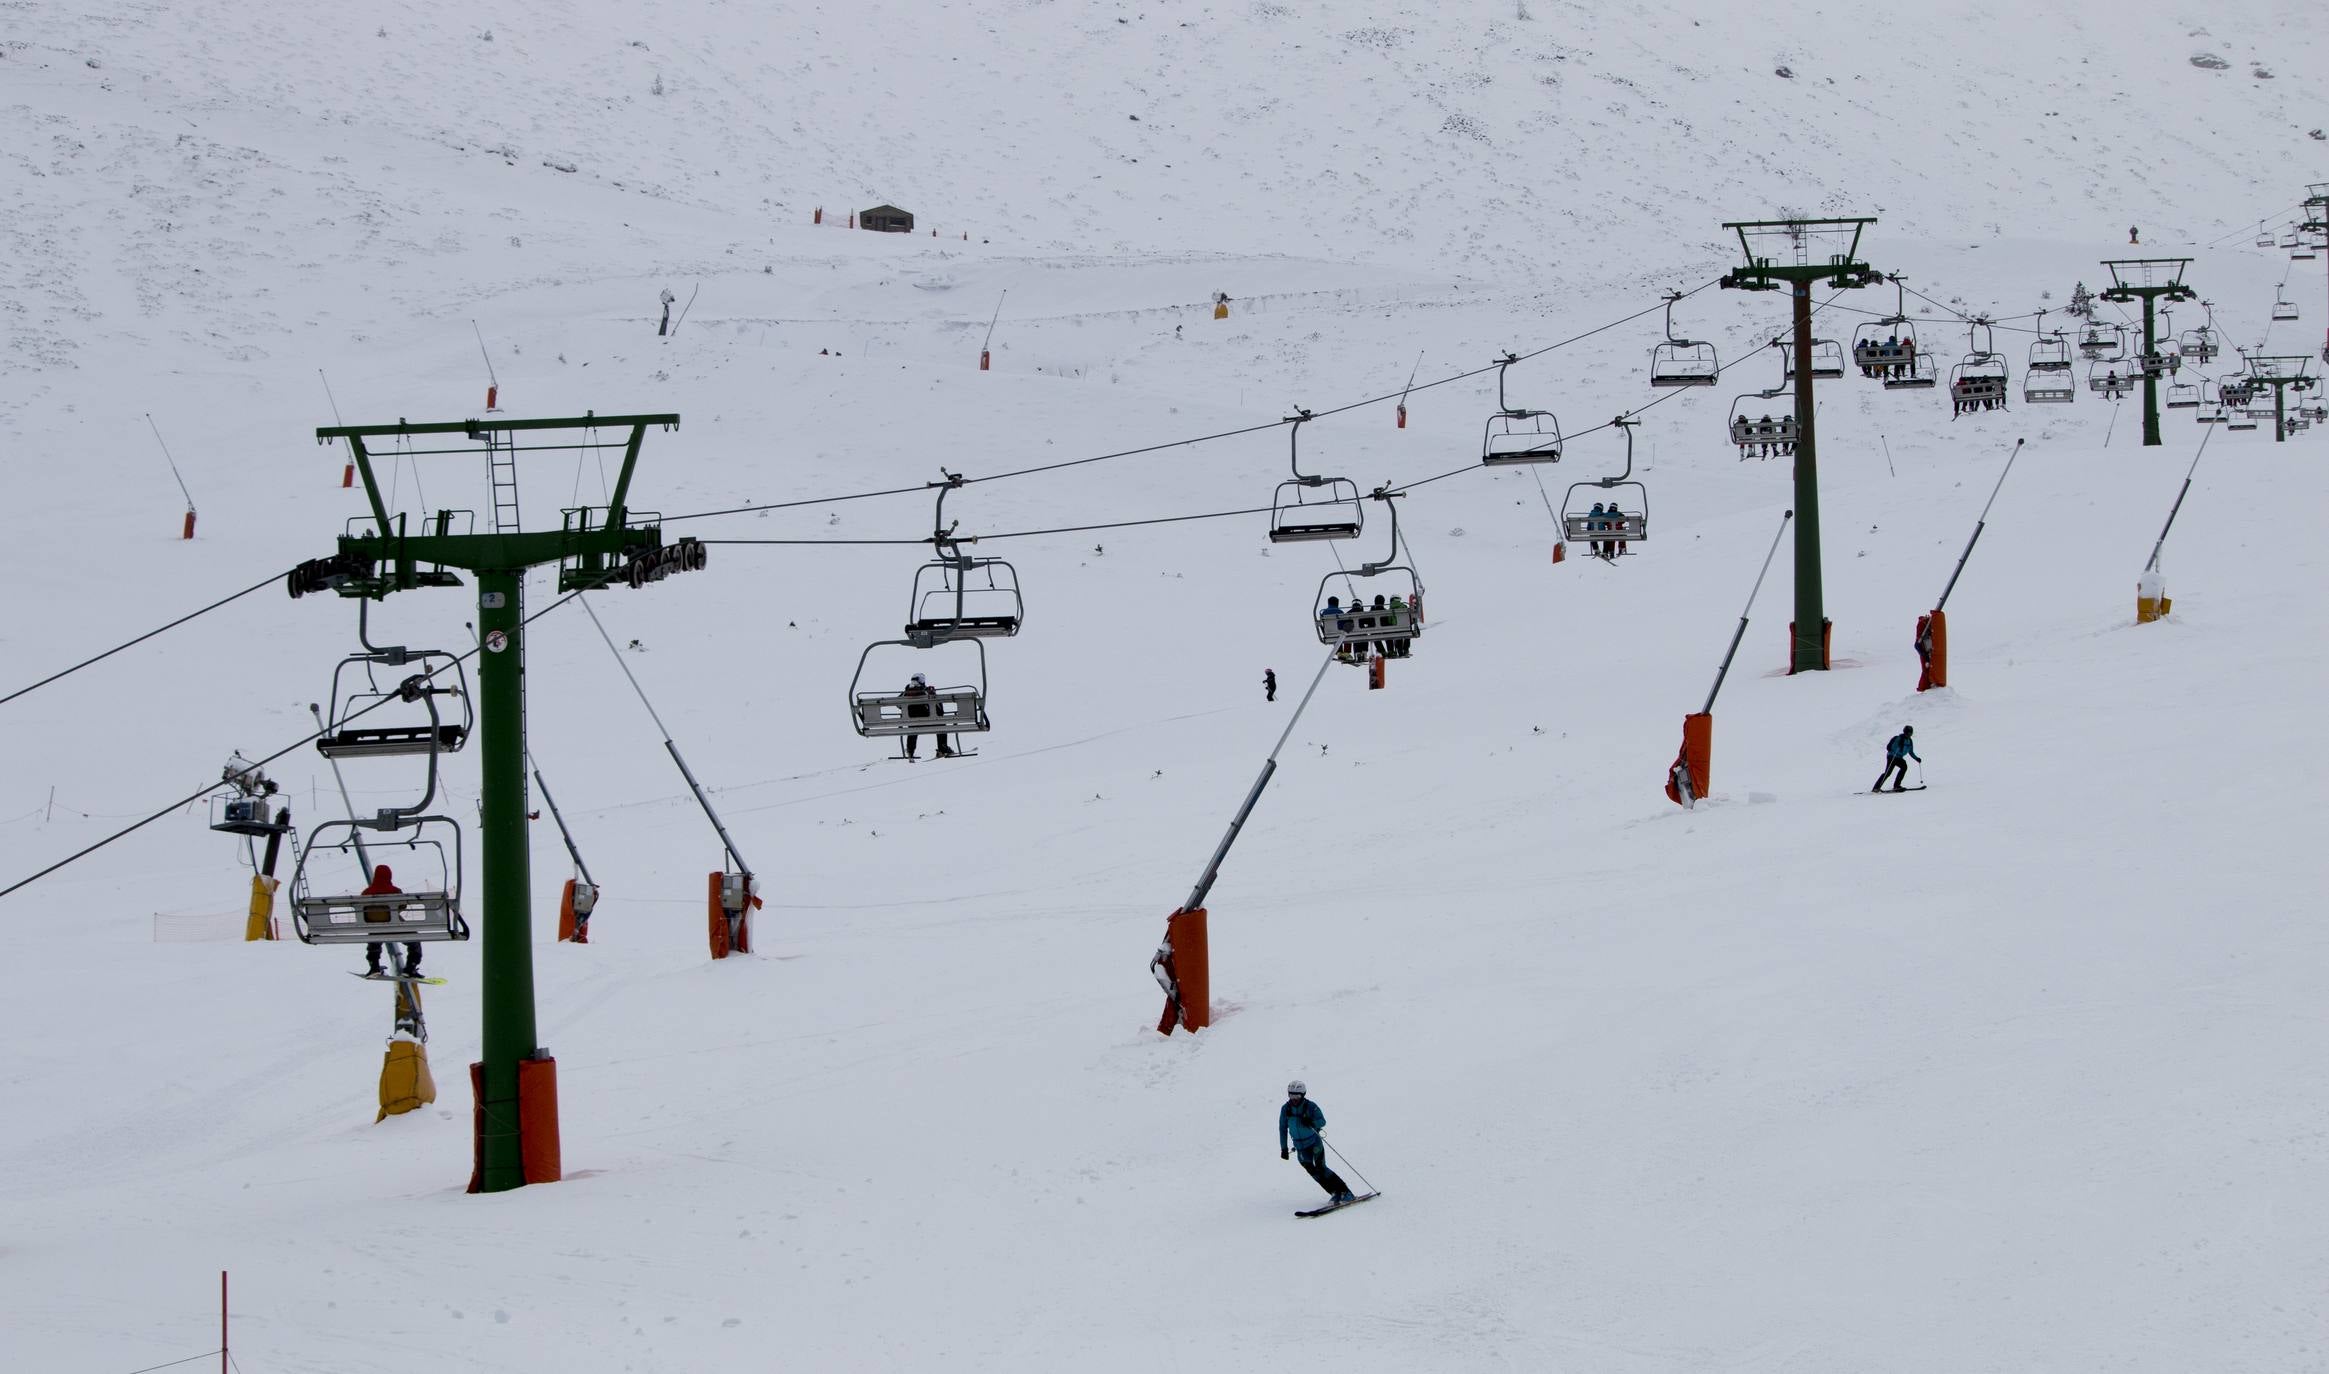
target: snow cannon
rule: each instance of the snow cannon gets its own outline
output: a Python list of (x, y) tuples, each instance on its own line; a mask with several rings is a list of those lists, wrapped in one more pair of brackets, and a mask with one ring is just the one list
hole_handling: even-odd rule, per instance
[(1947, 686), (1947, 625), (1944, 611), (1936, 609), (1918, 618), (1914, 642), (1921, 664), (1918, 692)]
[(558, 938), (561, 942), (588, 943), (588, 922), (600, 894), (595, 885), (578, 878), (570, 878), (565, 882), (561, 898), (558, 929)]
[(2167, 595), (2163, 576), (2155, 567), (2145, 570), (2138, 580), (2137, 605), (2137, 623), (2148, 623), (2167, 617), (2171, 608), (2171, 599)]

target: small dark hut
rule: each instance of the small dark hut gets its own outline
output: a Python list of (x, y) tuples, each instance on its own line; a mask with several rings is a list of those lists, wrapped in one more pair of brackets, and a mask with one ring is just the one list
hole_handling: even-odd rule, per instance
[(860, 228), (880, 232), (908, 233), (914, 229), (914, 216), (910, 213), (892, 205), (885, 204), (859, 212), (858, 223)]

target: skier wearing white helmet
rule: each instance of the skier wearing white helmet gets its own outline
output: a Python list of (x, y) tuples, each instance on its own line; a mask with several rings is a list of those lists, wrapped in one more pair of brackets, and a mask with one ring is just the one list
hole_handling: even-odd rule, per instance
[(1326, 1164), (1324, 1143), (1321, 1133), (1327, 1121), (1322, 1109), (1308, 1099), (1306, 1084), (1299, 1079), (1287, 1084), (1287, 1100), (1281, 1107), (1278, 1122), (1282, 1159), (1295, 1158), (1336, 1204), (1355, 1201), (1351, 1191), (1340, 1177)]

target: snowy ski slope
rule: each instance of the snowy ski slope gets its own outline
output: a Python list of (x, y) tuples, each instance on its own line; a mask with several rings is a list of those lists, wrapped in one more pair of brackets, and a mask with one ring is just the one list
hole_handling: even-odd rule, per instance
[[(2135, 627), (2132, 585), (2202, 433), (2182, 411), (2145, 450), (2136, 413), (2097, 400), (1952, 419), (1944, 396), (1821, 383), (1826, 575), (1839, 671), (1780, 675), (1791, 578), (1783, 548), (1716, 711), (1713, 802), (1685, 814), (1657, 791), (1791, 494), (1785, 462), (1739, 462), (1720, 430), (1733, 395), (1775, 384), (1780, 298), (1720, 292), (1721, 219), (1791, 210), (1877, 214), (1864, 255), (1908, 276), (1919, 335), (1951, 359), (1967, 345), (1950, 312), (2055, 309), (2127, 244), (2183, 255), (2230, 342), (2318, 351), (2323, 267), (2249, 245), (2325, 169), (2322, 28), (2300, 5), (1859, 8), (1475, 4), (571, 6), (25, 7), (0, 28), (0, 494), (24, 531), (0, 633), (1, 692), (316, 554), (357, 510), (316, 424), (370, 423), (472, 416), (483, 402), (476, 320), (512, 415), (678, 410), (682, 429), (648, 437), (635, 499), (670, 515), (919, 485), (1236, 430), (1425, 382), (1639, 316), (1511, 371), (1512, 394), (1582, 431), (1641, 404), (1660, 291), (1734, 370), (1645, 411), (1636, 449), (1654, 528), (1638, 558), (1549, 564), (1553, 525), (1530, 473), (1463, 471), (1404, 499), (1401, 528), (1429, 590), (1431, 629), (1379, 693), (1332, 667), (1211, 899), (1216, 1028), (1161, 1040), (1146, 959), (1320, 659), (1306, 616), (1321, 576), (1382, 547), (1269, 546), (1261, 515), (992, 541), (1027, 586), (1027, 631), (990, 646), (995, 727), (974, 760), (907, 767), (848, 731), (843, 689), (866, 642), (895, 635), (919, 552), (908, 545), (715, 545), (707, 572), (592, 600), (769, 888), (754, 958), (706, 960), (700, 894), (719, 847), (586, 617), (552, 610), (530, 638), (531, 743), (607, 893), (586, 948), (550, 939), (564, 855), (548, 829), (534, 845), (541, 1037), (561, 1062), (565, 1183), (466, 1197), (477, 950), (430, 951), (434, 1108), (371, 1123), (388, 994), (346, 978), (356, 953), (236, 941), (246, 878), (231, 842), (176, 814), (0, 902), (16, 963), (0, 1143), (0, 1366), (128, 1371), (214, 1346), (213, 1270), (233, 1270), (237, 1363), (262, 1371), (1258, 1368), (1640, 1371), (2297, 1370), (2324, 1362), (2319, 807), (2301, 769), (2324, 746), (2323, 428), (2213, 436), (2165, 553), (2175, 615)], [(353, 607), (266, 590), (1, 709), (0, 877), (11, 883), (194, 788), (225, 758), (295, 741), (353, 635)], [(947, 513), (987, 535), (1266, 506), (1287, 454), (1274, 429), (962, 490)], [(1304, 460), (1372, 487), (1466, 468), (1494, 390), (1484, 376), (1306, 425)], [(1317, 1190), (1273, 1153), (1272, 1115), (1287, 1077), (1305, 1077), (1379, 1203), (1296, 1226)], [(906, 495), (674, 523), (709, 540), (905, 540), (928, 534), (928, 500)], [(1954, 689), (1918, 696), (1911, 645), (2016, 437), (2029, 440), (1950, 606)], [(466, 648), (466, 592), (398, 595), (373, 616), (389, 637)], [(400, 508), (482, 507), (486, 474), (445, 458), (393, 466)], [(603, 492), (595, 463), (526, 468), (528, 525)], [(339, 814), (328, 768), (303, 748), (275, 766), (302, 826)], [(1930, 791), (1868, 798), (1883, 739), (1915, 723)], [(888, 199), (941, 231), (904, 238), (808, 224)], [(1606, 430), (1542, 473), (1550, 498), (1624, 461)], [(349, 764), (360, 807), (408, 798), (410, 769)], [(152, 414), (201, 508), (194, 542), (144, 417)], [(678, 334), (654, 337), (656, 291), (700, 287)], [(1887, 288), (1822, 312), (1832, 337), (1893, 304)], [(974, 370), (986, 318), (1006, 291), (991, 373)], [(457, 815), (476, 795), (466, 756), (446, 779)]]

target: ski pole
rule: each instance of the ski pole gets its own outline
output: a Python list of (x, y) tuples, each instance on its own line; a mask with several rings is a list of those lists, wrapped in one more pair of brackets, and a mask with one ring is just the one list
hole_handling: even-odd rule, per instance
[(1319, 1138), (1322, 1144), (1355, 1176), (1359, 1178), (1364, 1188), (1370, 1193), (1376, 1192), (1371, 1183), (1322, 1133)]

